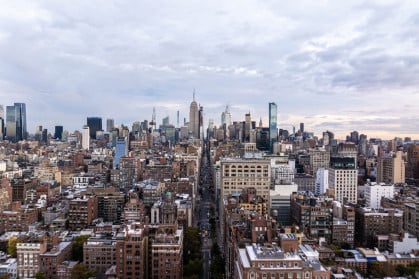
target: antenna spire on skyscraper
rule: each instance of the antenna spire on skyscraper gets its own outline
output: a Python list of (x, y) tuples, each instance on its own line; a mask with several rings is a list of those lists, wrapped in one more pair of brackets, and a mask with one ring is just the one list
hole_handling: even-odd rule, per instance
[(193, 101), (195, 101), (195, 94), (196, 92), (194, 87), (193, 92)]

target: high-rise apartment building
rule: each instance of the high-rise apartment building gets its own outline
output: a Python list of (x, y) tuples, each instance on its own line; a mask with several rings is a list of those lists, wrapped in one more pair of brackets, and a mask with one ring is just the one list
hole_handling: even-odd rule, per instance
[(270, 149), (272, 153), (273, 147), (273, 143), (277, 141), (278, 136), (277, 129), (277, 106), (276, 104), (272, 102), (273, 103), (269, 103), (269, 131), (270, 145)]
[(377, 182), (381, 184), (381, 182), (394, 184), (401, 183), (405, 183), (405, 162), (403, 158), (403, 151), (396, 151), (398, 152), (383, 155), (378, 158), (377, 171)]
[(199, 111), (197, 102), (195, 100), (195, 92), (193, 95), (193, 100), (190, 105), (189, 120), (189, 133), (195, 138), (199, 138), (199, 122), (200, 124), (199, 117)]
[(354, 158), (342, 157), (333, 157), (330, 159), (329, 178), (329, 189), (334, 189), (335, 200), (342, 202), (357, 202), (357, 178), (358, 172), (355, 163)]
[(86, 150), (89, 150), (90, 146), (90, 130), (89, 126), (84, 126), (82, 130), (82, 148)]
[(90, 136), (92, 139), (96, 139), (96, 132), (98, 131), (102, 131), (102, 118), (100, 117), (87, 117), (87, 126), (89, 126), (90, 132)]

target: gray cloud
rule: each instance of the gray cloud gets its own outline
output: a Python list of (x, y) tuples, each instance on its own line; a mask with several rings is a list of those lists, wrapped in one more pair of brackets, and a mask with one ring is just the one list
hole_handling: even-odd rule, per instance
[(417, 126), (413, 124), (419, 110), (418, 80), (419, 72), (419, 42), (417, 37), (419, 5), (412, 1), (353, 1), (349, 3), (321, 1), (302, 1), (280, 5), (275, 1), (212, 1), (207, 3), (184, 1), (127, 1), (118, 2), (84, 1), (59, 2), (55, 1), (11, 1), (3, 4), (0, 15), (0, 100), (4, 106), (18, 101), (27, 103), (30, 130), (36, 125), (52, 126), (59, 123), (71, 130), (80, 128), (89, 114), (115, 118), (118, 124), (150, 118), (153, 106), (157, 109), (158, 119), (169, 115), (173, 123), (178, 109), (186, 119), (193, 89), (197, 90), (197, 100), (204, 106), (206, 119), (213, 118), (217, 124), (226, 105), (230, 103), (234, 120), (242, 120), (249, 110), (255, 120), (262, 117), (267, 124), (268, 102), (275, 101), (279, 107), (279, 123), (295, 123), (305, 120), (307, 129), (318, 132), (336, 129), (343, 135), (354, 129), (386, 134), (397, 133), (419, 135)]

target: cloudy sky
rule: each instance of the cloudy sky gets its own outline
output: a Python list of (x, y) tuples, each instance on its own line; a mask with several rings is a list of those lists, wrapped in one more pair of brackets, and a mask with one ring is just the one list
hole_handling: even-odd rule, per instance
[(115, 119), (116, 124), (130, 125), (135, 120), (151, 119), (152, 108), (156, 107), (158, 123), (164, 116), (170, 116), (171, 123), (176, 124), (176, 110), (180, 111), (181, 119), (187, 118), (193, 90), (196, 89), (196, 100), (204, 107), (206, 125), (210, 117), (219, 125), (221, 112), (230, 104), (233, 120), (242, 121), (246, 112), (250, 112), (254, 120), (263, 119), (264, 125), (268, 124), (268, 102), (277, 102), (279, 127), (289, 129), (304, 121), (306, 129), (318, 134), (329, 129), (342, 137), (355, 129), (372, 137), (392, 138), (396, 136), (411, 136), (419, 139), (419, 1), (291, 1), (221, 1), (77, 1), (4, 1), (0, 10), (0, 104), (10, 105), (16, 102), (26, 102), (29, 131), (33, 133), (36, 125), (42, 125), (50, 130), (58, 124), (71, 131), (82, 127), (88, 115)]

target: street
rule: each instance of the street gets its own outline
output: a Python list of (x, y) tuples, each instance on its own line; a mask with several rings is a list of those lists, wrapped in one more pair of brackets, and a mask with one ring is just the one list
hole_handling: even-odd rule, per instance
[(211, 227), (209, 221), (211, 217), (211, 205), (212, 205), (210, 189), (209, 188), (212, 182), (211, 166), (209, 163), (209, 159), (207, 156), (206, 144), (203, 148), (203, 153), (201, 159), (200, 180), (198, 185), (199, 193), (201, 194), (197, 212), (198, 214), (199, 225), (201, 236), (201, 250), (203, 262), (203, 268), (202, 273), (200, 277), (206, 279), (210, 278), (211, 250), (212, 244)]

